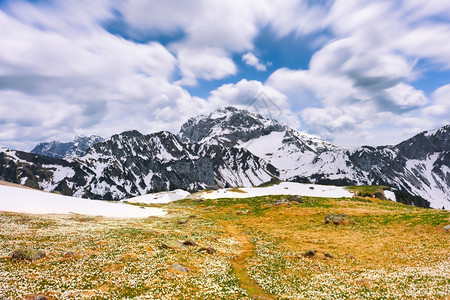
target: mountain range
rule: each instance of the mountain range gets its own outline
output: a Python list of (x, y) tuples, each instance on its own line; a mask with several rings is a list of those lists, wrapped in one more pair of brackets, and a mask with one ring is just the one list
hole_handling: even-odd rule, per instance
[(340, 185), (386, 185), (395, 191), (398, 201), (419, 206), (450, 209), (450, 125), (431, 131), (423, 132), (397, 145), (373, 147), (365, 146), (351, 150), (334, 145), (315, 136), (300, 132), (286, 125), (258, 114), (231, 107), (226, 107), (205, 115), (194, 117), (183, 124), (178, 134), (164, 131), (145, 135), (137, 131), (127, 131), (105, 139), (97, 136), (77, 138), (71, 143), (52, 142), (39, 144), (30, 153), (7, 149), (0, 149), (0, 179), (48, 191), (92, 199), (118, 200), (151, 192), (181, 188), (192, 192), (208, 188), (247, 186), (256, 186), (269, 181), (278, 180)]

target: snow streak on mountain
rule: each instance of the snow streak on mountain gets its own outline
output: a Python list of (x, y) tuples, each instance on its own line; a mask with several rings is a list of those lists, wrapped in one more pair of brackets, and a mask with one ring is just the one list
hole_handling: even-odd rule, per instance
[(343, 185), (364, 185), (373, 184), (390, 186), (397, 192), (397, 198), (410, 204), (450, 209), (450, 124), (437, 130), (421, 133), (395, 146), (367, 147), (351, 150), (341, 148), (312, 135), (297, 131), (275, 120), (269, 119), (257, 114), (227, 106), (208, 115), (202, 115), (188, 120), (176, 136), (168, 131), (144, 135), (136, 131), (123, 132), (105, 140), (97, 136), (77, 138), (73, 143), (61, 143), (53, 142), (40, 144), (30, 153), (5, 149), (0, 150), (0, 179), (50, 191), (58, 191), (64, 194), (88, 198), (116, 200), (152, 192), (179, 188), (192, 191), (208, 188), (240, 186), (255, 186), (273, 179), (300, 182)]

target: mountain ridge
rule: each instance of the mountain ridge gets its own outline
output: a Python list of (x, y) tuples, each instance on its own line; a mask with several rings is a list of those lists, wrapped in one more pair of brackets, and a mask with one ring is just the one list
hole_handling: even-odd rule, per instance
[(274, 179), (278, 180), (343, 185), (369, 185), (374, 184), (387, 185), (401, 193), (414, 196), (405, 200), (415, 205), (450, 208), (450, 146), (450, 124), (435, 130), (422, 132), (394, 146), (364, 146), (351, 150), (336, 146), (319, 138), (293, 129), (284, 124), (257, 114), (231, 107), (225, 107), (209, 114), (195, 117), (184, 123), (177, 135), (164, 131), (144, 135), (137, 131), (127, 131), (94, 143), (84, 151), (67, 159), (51, 160), (23, 152), (3, 149), (0, 153), (0, 179), (80, 197), (113, 200), (117, 200), (152, 192), (180, 188), (191, 191), (208, 188), (242, 186), (255, 186)]

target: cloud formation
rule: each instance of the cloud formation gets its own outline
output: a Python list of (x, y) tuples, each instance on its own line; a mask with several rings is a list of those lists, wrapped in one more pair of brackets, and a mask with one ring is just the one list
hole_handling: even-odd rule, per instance
[(242, 61), (246, 63), (246, 64), (255, 68), (256, 70), (261, 71), (266, 71), (267, 69), (266, 65), (261, 63), (257, 57), (252, 53), (250, 52), (246, 52), (242, 57)]
[[(450, 39), (442, 38), (450, 35), (450, 4), (446, 1), (432, 0), (386, 1), (329, 0), (323, 1), (293, 0), (280, 1), (260, 0), (239, 1), (235, 0), (152, 1), (146, 0), (88, 0), (46, 1), (7, 0), (0, 3), (0, 121), (0, 145), (28, 150), (38, 142), (51, 139), (69, 140), (78, 134), (98, 134), (106, 136), (128, 129), (137, 129), (143, 132), (162, 130), (176, 131), (189, 117), (228, 105), (247, 107), (248, 101), (262, 92), (267, 93), (282, 111), (281, 119), (293, 126), (321, 136), (345, 146), (395, 143), (417, 131), (438, 127), (450, 122), (449, 78), (442, 86), (425, 91), (417, 83), (426, 80), (430, 70), (450, 75)], [(306, 41), (304, 47), (312, 51), (307, 68), (295, 69), (296, 61), (288, 62), (269, 75), (265, 62), (273, 61), (266, 49), (259, 49), (255, 42), (266, 29), (274, 34), (274, 46), (282, 38)], [(258, 71), (258, 78), (248, 76), (242, 62)], [(193, 87), (203, 89), (203, 99), (190, 92)], [(122, 27), (119, 31), (112, 30), (106, 25), (114, 22)]]

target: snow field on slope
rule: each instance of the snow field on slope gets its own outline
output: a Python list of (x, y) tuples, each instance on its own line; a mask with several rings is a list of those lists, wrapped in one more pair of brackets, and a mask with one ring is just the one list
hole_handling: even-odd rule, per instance
[(122, 200), (127, 202), (134, 203), (157, 204), (163, 204), (183, 199), (190, 195), (190, 193), (186, 191), (179, 189), (173, 191), (156, 193), (139, 196), (128, 199)]
[(345, 197), (353, 198), (353, 194), (342, 187), (313, 184), (293, 183), (289, 182), (284, 182), (277, 185), (269, 186), (270, 187), (238, 188), (246, 193), (234, 192), (229, 189), (222, 189), (210, 192), (205, 192), (195, 195), (198, 197), (207, 199), (230, 198), (244, 198), (261, 196), (272, 195), (297, 195), (315, 197), (340, 198)]
[(121, 202), (112, 202), (96, 200), (91, 200), (66, 196), (49, 193), (40, 191), (0, 185), (0, 211), (5, 211), (38, 214), (68, 214), (70, 213), (118, 218), (143, 218), (151, 216), (162, 216), (167, 213), (159, 208), (142, 208), (135, 206), (125, 204)]

